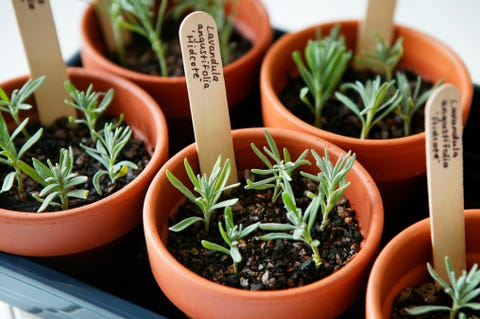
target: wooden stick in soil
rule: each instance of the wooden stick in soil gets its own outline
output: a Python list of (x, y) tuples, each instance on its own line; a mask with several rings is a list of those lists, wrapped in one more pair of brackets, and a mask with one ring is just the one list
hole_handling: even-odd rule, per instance
[(230, 159), (232, 165), (229, 183), (237, 182), (237, 175), (231, 130), (222, 64), (220, 52), (217, 28), (212, 17), (204, 12), (198, 11), (190, 14), (183, 20), (179, 30), (179, 34), (186, 80), (199, 162), (201, 172), (209, 174), (220, 154), (223, 160)]
[[(109, 5), (112, 0), (94, 0), (92, 3), (94, 7), (96, 16), (98, 20), (100, 28), (102, 32), (103, 39), (106, 45), (108, 52), (115, 54), (118, 50), (117, 43), (115, 39), (114, 32), (111, 19), (108, 11), (110, 10)], [(130, 41), (132, 36), (130, 32), (123, 28), (122, 27), (121, 33), (121, 37), (122, 45), (128, 44)]]
[(17, 22), (22, 39), (29, 66), (31, 78), (36, 78), (45, 75), (45, 81), (34, 93), (40, 121), (43, 125), (48, 125), (58, 118), (65, 116), (76, 116), (74, 109), (65, 105), (64, 101), (69, 98), (67, 93), (64, 87), (64, 83), (68, 78), (66, 67), (61, 52), (58, 40), (50, 4), (50, 0), (34, 1), (12, 0)]
[(444, 84), (432, 93), (426, 104), (425, 115), (426, 148), (428, 193), (430, 213), (433, 256), (434, 267), (443, 279), (448, 280), (445, 267), (444, 258), (448, 255), (457, 276), (466, 268), (466, 259), (464, 209), (463, 181), (462, 134), (462, 118), (459, 92), (452, 84)]
[[(359, 24), (357, 32), (356, 48), (355, 50), (356, 54), (362, 54), (363, 52), (370, 51), (375, 47), (376, 43), (375, 34), (377, 34), (390, 46), (393, 38), (394, 28), (393, 18), (396, 4), (396, 0), (369, 0), (367, 6), (365, 17)], [(357, 69), (360, 66), (356, 65)]]

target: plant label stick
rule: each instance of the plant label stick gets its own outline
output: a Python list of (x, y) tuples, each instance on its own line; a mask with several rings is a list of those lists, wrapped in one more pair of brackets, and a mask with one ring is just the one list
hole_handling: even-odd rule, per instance
[(389, 47), (392, 42), (394, 28), (393, 27), (393, 18), (396, 4), (396, 0), (369, 0), (367, 6), (365, 17), (359, 24), (357, 32), (356, 51), (357, 54), (361, 54), (366, 51), (370, 51), (376, 46), (375, 34), (378, 34), (385, 42)]
[[(93, 3), (95, 11), (99, 24), (100, 28), (102, 31), (102, 35), (107, 47), (108, 51), (112, 53), (117, 52), (117, 42), (115, 39), (115, 34), (113, 25), (110, 16), (110, 12), (111, 8), (109, 7), (111, 0), (94, 0)], [(119, 33), (119, 37), (122, 45), (129, 43), (131, 39), (131, 33), (126, 30), (122, 28)]]
[(49, 0), (26, 1), (20, 0), (12, 0), (19, 29), (21, 35), (29, 66), (31, 78), (37, 78), (45, 74), (46, 78), (45, 81), (34, 93), (40, 121), (45, 125), (51, 124), (56, 119), (63, 116), (75, 116), (75, 112), (73, 108), (67, 107), (63, 102), (69, 97), (64, 88), (64, 83), (68, 78), (66, 69), (61, 52), (53, 19), (53, 17)]
[(445, 256), (449, 257), (456, 275), (460, 275), (462, 271), (466, 269), (466, 261), (463, 183), (462, 134), (462, 118), (459, 92), (452, 84), (444, 84), (434, 91), (427, 102), (425, 112), (426, 151), (427, 165), (427, 174), (433, 256), (434, 267), (443, 279), (447, 280), (444, 260)]
[(237, 178), (235, 160), (226, 93), (219, 44), (217, 28), (212, 17), (204, 12), (198, 11), (190, 14), (183, 20), (179, 30), (180, 41), (190, 106), (201, 173), (210, 172), (219, 155), (221, 155), (223, 160), (230, 159), (232, 165), (229, 183), (237, 182)]

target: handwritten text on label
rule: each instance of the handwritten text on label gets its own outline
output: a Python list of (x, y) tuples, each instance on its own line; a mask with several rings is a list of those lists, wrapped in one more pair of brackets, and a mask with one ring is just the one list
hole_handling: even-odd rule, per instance
[(27, 3), (29, 9), (30, 9), (34, 10), (36, 5), (36, 4), (41, 5), (45, 4), (45, 0), (22, 0), (22, 3)]
[(191, 70), (193, 79), (203, 83), (203, 89), (208, 89), (213, 82), (218, 82), (220, 74), (221, 58), (217, 56), (215, 48), (215, 42), (217, 35), (216, 28), (206, 25), (198, 24), (196, 28), (191, 30), (190, 34), (186, 34), (187, 40), (187, 53), (189, 65), (188, 66)]
[(432, 119), (432, 147), (433, 157), (436, 162), (441, 164), (445, 168), (447, 168), (451, 160), (461, 155), (460, 144), (459, 146), (460, 141), (459, 122), (459, 101), (454, 99), (452, 100), (443, 100), (441, 104), (441, 109), (435, 113)]

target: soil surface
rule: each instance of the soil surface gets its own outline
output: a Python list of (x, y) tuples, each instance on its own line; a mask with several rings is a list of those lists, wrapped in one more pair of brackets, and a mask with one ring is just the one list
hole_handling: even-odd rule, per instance
[[(339, 101), (333, 94), (325, 105), (322, 114), (323, 119), (322, 124), (322, 129), (338, 134), (351, 137), (359, 137), (362, 128), (360, 120), (357, 116)], [(291, 77), (279, 95), (280, 100), (291, 112), (304, 121), (310, 123), (314, 122), (313, 115), (299, 98), (299, 92), (305, 85), (301, 77)], [(368, 137), (370, 139), (384, 139), (404, 137), (403, 120), (397, 115), (393, 113), (377, 123), (372, 129)], [(357, 71), (348, 67), (343, 77), (340, 84), (358, 81), (365, 83), (367, 79), (374, 79), (377, 74), (367, 71)], [(420, 107), (413, 117), (412, 121), (411, 134), (419, 133), (424, 131), (424, 108)], [(362, 105), (358, 93), (350, 89), (342, 93), (357, 103), (357, 105)], [(406, 70), (402, 70), (407, 77), (412, 88), (415, 86), (417, 75), (410, 71)], [(433, 86), (432, 82), (422, 79), (422, 85), (419, 95)]]
[[(44, 127), (44, 131), (40, 140), (23, 156), (23, 160), (31, 165), (31, 157), (36, 158), (46, 165), (47, 158), (55, 165), (58, 161), (61, 148), (72, 147), (74, 159), (74, 172), (88, 177), (88, 181), (83, 189), (89, 190), (89, 194), (86, 200), (70, 198), (70, 208), (86, 205), (112, 194), (122, 188), (134, 179), (143, 170), (150, 160), (150, 156), (142, 142), (134, 139), (133, 136), (124, 148), (118, 160), (128, 160), (140, 167), (136, 170), (129, 169), (128, 174), (117, 180), (116, 184), (112, 185), (108, 176), (101, 177), (101, 185), (103, 194), (99, 195), (91, 183), (93, 175), (99, 170), (104, 168), (95, 160), (88, 155), (79, 145), (80, 143), (95, 148), (88, 129), (85, 125), (71, 125), (66, 118), (61, 118), (48, 127)], [(41, 186), (25, 175), (23, 179), (26, 190), (26, 195), (20, 198), (15, 186), (8, 192), (0, 193), (0, 207), (11, 210), (29, 212), (36, 212), (41, 204), (30, 195), (41, 190)], [(0, 180), (13, 169), (0, 165)], [(39, 124), (28, 126), (31, 135), (39, 129)], [(23, 135), (19, 134), (14, 142), (18, 145), (22, 145)], [(49, 206), (48, 211), (59, 210), (59, 208)], [(99, 120), (97, 126), (103, 128), (103, 123)]]
[[(311, 257), (312, 252), (309, 246), (299, 241), (290, 241), (278, 239), (273, 241), (261, 241), (258, 237), (266, 232), (259, 229), (239, 244), (243, 260), (238, 266), (238, 274), (233, 273), (231, 256), (207, 250), (199, 242), (203, 239), (226, 246), (221, 238), (217, 226), (219, 221), (224, 223), (222, 210), (213, 217), (208, 237), (205, 233), (203, 224), (197, 223), (193, 227), (179, 233), (169, 232), (168, 248), (177, 259), (188, 268), (204, 277), (228, 286), (249, 290), (268, 290), (289, 288), (308, 284), (327, 276), (341, 268), (358, 253), (363, 238), (354, 212), (350, 207), (348, 200), (344, 197), (329, 215), (329, 224), (323, 233), (319, 231), (320, 220), (313, 231), (313, 237), (320, 241), (320, 253), (323, 263), (317, 271)], [(285, 210), (281, 198), (274, 205), (270, 199), (272, 195), (271, 190), (266, 191), (244, 190), (244, 183), (232, 191), (232, 196), (240, 199), (232, 208), (234, 223), (245, 227), (256, 222), (270, 222), (287, 223)], [(317, 185), (298, 174), (294, 174), (293, 187), (298, 206), (304, 210), (310, 201), (305, 195), (305, 190), (316, 192)], [(188, 201), (178, 210), (177, 219), (172, 224), (188, 216), (203, 216), (197, 207)], [(247, 171), (245, 175), (254, 180), (254, 176)], [(316, 218), (321, 218), (320, 212)]]
[[(395, 300), (392, 313), (390, 319), (449, 319), (449, 312), (445, 311), (439, 312), (439, 311), (417, 316), (408, 315), (406, 309), (417, 306), (424, 305), (439, 305), (451, 307), (452, 303), (451, 298), (442, 290), (437, 290), (434, 283), (426, 283), (419, 286), (403, 290)], [(465, 308), (463, 311), (467, 316), (468, 319), (476, 319), (480, 318), (480, 311), (474, 311)], [(480, 302), (480, 300), (476, 300), (476, 302)]]

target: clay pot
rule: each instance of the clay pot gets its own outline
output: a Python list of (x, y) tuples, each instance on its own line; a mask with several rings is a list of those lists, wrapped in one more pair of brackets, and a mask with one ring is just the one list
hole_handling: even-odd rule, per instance
[[(414, 287), (432, 280), (426, 268), (427, 261), (432, 263), (432, 251), (430, 225), (430, 220), (427, 218), (407, 228), (391, 240), (383, 249), (376, 260), (369, 277), (366, 298), (366, 319), (372, 319), (389, 318), (392, 310), (395, 297), (405, 288)], [(465, 210), (465, 221), (467, 264), (468, 269), (475, 263), (480, 263), (480, 243), (478, 239), (478, 229), (480, 229), (480, 210)]]
[[(193, 143), (171, 158), (160, 170), (150, 185), (145, 201), (144, 210), (144, 227), (149, 259), (152, 271), (158, 284), (166, 296), (189, 317), (198, 318), (334, 318), (343, 312), (353, 303), (364, 288), (366, 274), (379, 246), (383, 224), (383, 208), (377, 187), (367, 172), (356, 162), (347, 178), (352, 182), (345, 195), (350, 201), (357, 215), (364, 240), (360, 251), (348, 264), (330, 276), (311, 284), (296, 288), (271, 291), (249, 291), (224, 286), (204, 278), (191, 271), (178, 262), (169, 252), (166, 247), (169, 218), (174, 215), (179, 204), (186, 198), (170, 184), (165, 175), (167, 168), (186, 185), (190, 185), (183, 164), (184, 158), (195, 165), (194, 169), (198, 171), (196, 147)], [(321, 139), (304, 134), (287, 130), (271, 128), (269, 131), (280, 148), (287, 147), (294, 159), (305, 149), (315, 149), (320, 155), (327, 146), (333, 162), (337, 160), (340, 153), (345, 153), (337, 147)], [(260, 148), (265, 145), (264, 128), (246, 128), (232, 131), (236, 159), (236, 164), (239, 171), (250, 168), (263, 166), (251, 149), (250, 143), (254, 143)]]
[[(166, 122), (163, 114), (155, 101), (143, 90), (129, 81), (113, 76), (79, 68), (68, 68), (68, 77), (81, 90), (86, 90), (90, 82), (96, 91), (105, 92), (110, 88), (114, 88), (114, 98), (106, 113), (117, 116), (124, 113), (125, 121), (132, 129), (134, 138), (142, 140), (152, 157), (144, 169), (132, 182), (112, 195), (90, 204), (81, 207), (55, 212), (38, 213), (14, 211), (0, 208), (0, 251), (21, 255), (34, 256), (56, 256), (77, 253), (96, 248), (113, 241), (130, 231), (141, 222), (143, 200), (149, 183), (162, 164), (168, 159), (168, 136)], [(12, 90), (19, 88), (28, 80), (26, 75), (8, 81), (0, 85), (9, 95)], [(27, 116), (33, 119), (38, 116), (34, 107)]]
[[(325, 139), (346, 150), (351, 150), (357, 154), (357, 158), (372, 176), (377, 183), (387, 183), (387, 188), (391, 188), (388, 183), (411, 179), (426, 173), (425, 142), (425, 134), (421, 133), (399, 138), (383, 140), (363, 140), (332, 133), (315, 127), (305, 122), (294, 115), (279, 101), (278, 93), (286, 86), (288, 76), (295, 76), (299, 75), (291, 54), (296, 50), (303, 52), (308, 39), (314, 39), (316, 30), (321, 27), (322, 34), (328, 34), (331, 28), (337, 24), (341, 26), (341, 34), (345, 35), (347, 47), (354, 49), (357, 32), (358, 21), (338, 21), (318, 25), (293, 33), (285, 35), (272, 45), (265, 56), (261, 71), (261, 97), (263, 122), (266, 127), (280, 127), (292, 129), (299, 132), (304, 132)], [(403, 36), (404, 52), (401, 66), (413, 71), (425, 79), (435, 82), (441, 78), (457, 87), (460, 91), (463, 122), (464, 126), (470, 110), (473, 92), (473, 85), (467, 68), (455, 52), (432, 37), (417, 30), (402, 26), (396, 25), (394, 38)]]
[[(185, 134), (192, 131), (192, 126), (190, 118), (190, 110), (185, 77), (163, 77), (144, 74), (127, 69), (109, 60), (106, 56), (107, 49), (102, 37), (94, 9), (91, 5), (86, 11), (82, 19), (81, 28), (81, 57), (83, 64), (86, 68), (91, 68), (115, 74), (130, 80), (145, 89), (158, 103), (162, 109), (169, 123), (171, 137), (176, 139), (170, 144), (175, 147), (178, 143), (183, 143), (182, 147), (193, 142), (193, 133), (183, 138), (177, 135)], [(264, 54), (272, 40), (273, 32), (266, 9), (259, 0), (240, 0), (237, 13), (235, 27), (244, 37), (252, 42), (252, 48), (242, 57), (224, 67), (224, 75), (229, 105), (233, 106), (243, 101), (257, 90), (260, 65)]]

